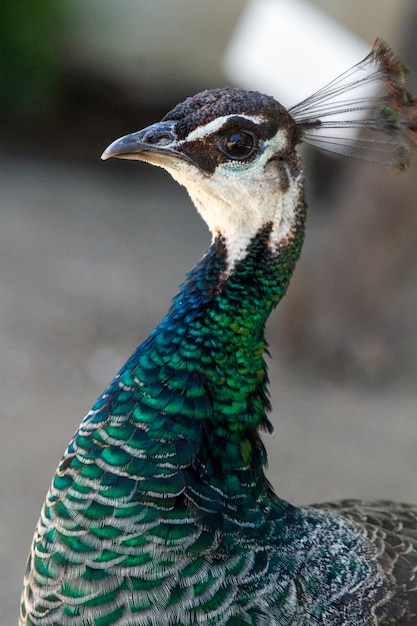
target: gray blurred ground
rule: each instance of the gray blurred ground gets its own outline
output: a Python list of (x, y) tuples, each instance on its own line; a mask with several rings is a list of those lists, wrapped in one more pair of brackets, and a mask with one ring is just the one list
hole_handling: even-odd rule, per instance
[[(0, 625), (10, 626), (16, 623), (21, 580), (32, 533), (53, 472), (68, 441), (84, 414), (122, 363), (162, 317), (187, 268), (196, 262), (209, 242), (209, 235), (185, 194), (165, 173), (139, 163), (69, 163), (2, 155), (0, 159), (0, 414), (1, 425), (0, 486)], [(272, 360), (270, 370), (275, 438), (267, 438), (271, 480), (281, 496), (298, 504), (345, 497), (386, 498), (417, 502), (416, 391), (412, 381), (401, 380), (375, 388), (326, 383), (318, 373), (310, 378), (288, 366), (276, 340), (280, 319), (279, 310), (272, 318), (270, 331)], [(315, 238), (313, 228), (306, 235)]]

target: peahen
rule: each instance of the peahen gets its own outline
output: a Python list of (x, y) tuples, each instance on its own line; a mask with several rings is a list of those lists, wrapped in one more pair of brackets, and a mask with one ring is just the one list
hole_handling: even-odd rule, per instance
[[(205, 91), (175, 106), (160, 122), (113, 142), (102, 156), (142, 160), (164, 168), (185, 187), (212, 233), (212, 244), (199, 263), (189, 273), (165, 318), (136, 350), (81, 423), (57, 469), (36, 530), (28, 562), (21, 605), (20, 626), (206, 626), (417, 625), (417, 505), (351, 501), (300, 508), (282, 500), (274, 492), (264, 473), (266, 454), (258, 431), (270, 430), (264, 331), (266, 319), (285, 293), (302, 246), (305, 215), (303, 176), (296, 148), (303, 141), (361, 156), (370, 147), (373, 158), (407, 168), (417, 132), (416, 99), (405, 90), (405, 67), (379, 39), (366, 59), (289, 112), (271, 97), (259, 93), (228, 88)], [(370, 97), (357, 93), (358, 84), (379, 83), (384, 93)], [(344, 133), (354, 126), (366, 134), (354, 139)]]

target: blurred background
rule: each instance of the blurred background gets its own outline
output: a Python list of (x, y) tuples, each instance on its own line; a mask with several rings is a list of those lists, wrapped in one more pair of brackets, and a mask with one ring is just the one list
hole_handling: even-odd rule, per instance
[[(177, 102), (199, 90), (235, 82), (224, 66), (225, 53), (248, 5), (244, 0), (202, 2), (193, 0), (83, 0), (0, 2), (0, 423), (1, 427), (0, 484), (0, 624), (16, 624), (21, 581), (31, 538), (48, 485), (60, 457), (82, 417), (132, 351), (163, 316), (186, 270), (192, 266), (209, 244), (209, 234), (185, 194), (163, 171), (135, 162), (100, 162), (99, 155), (112, 140), (157, 120)], [(417, 170), (396, 177), (377, 165), (332, 158), (311, 150), (305, 155), (310, 209), (305, 248), (287, 297), (270, 320), (272, 416), (277, 436), (268, 439), (271, 480), (281, 496), (297, 504), (346, 497), (387, 498), (417, 502), (417, 248)], [(417, 12), (414, 0), (316, 0), (309, 3), (370, 45), (377, 35), (387, 40), (414, 71), (410, 85), (417, 90)], [(265, 59), (277, 73), (290, 58)], [(303, 82), (303, 75), (294, 75), (295, 84)]]

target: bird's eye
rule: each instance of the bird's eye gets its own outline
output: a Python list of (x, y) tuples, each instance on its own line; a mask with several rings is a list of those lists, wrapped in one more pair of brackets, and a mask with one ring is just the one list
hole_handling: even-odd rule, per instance
[(221, 146), (224, 153), (229, 157), (238, 160), (243, 160), (247, 158), (252, 154), (255, 142), (253, 136), (246, 132), (235, 132), (223, 137), (222, 145)]

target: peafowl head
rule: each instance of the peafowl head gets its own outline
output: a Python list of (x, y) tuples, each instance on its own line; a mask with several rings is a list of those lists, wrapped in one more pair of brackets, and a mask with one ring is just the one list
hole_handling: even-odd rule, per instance
[(294, 199), (301, 197), (303, 184), (299, 157), (295, 148), (301, 137), (296, 124), (286, 109), (271, 97), (252, 91), (226, 88), (202, 92), (177, 105), (160, 122), (117, 140), (108, 147), (103, 156), (143, 160), (166, 169), (176, 181), (185, 186), (195, 205), (215, 238), (219, 236), (225, 241), (230, 263), (236, 262), (243, 254), (249, 242), (267, 223), (272, 225), (271, 237), (277, 242), (284, 238), (292, 226)]
[[(102, 153), (103, 160), (112, 157), (141, 160), (164, 168), (187, 190), (199, 212), (208, 225), (214, 238), (221, 237), (227, 247), (229, 268), (233, 267), (245, 254), (248, 245), (262, 229), (269, 228), (270, 236), (268, 244), (272, 252), (282, 246), (291, 234), (303, 203), (303, 177), (297, 146), (302, 142), (311, 143), (330, 151), (383, 162), (404, 169), (409, 165), (412, 145), (416, 143), (417, 127), (416, 99), (405, 90), (407, 71), (383, 41), (377, 39), (370, 53), (365, 59), (295, 107), (288, 110), (272, 97), (256, 92), (230, 88), (208, 90), (187, 99), (168, 112), (161, 121), (142, 130), (116, 140)], [(364, 94), (361, 90), (367, 86), (373, 87)]]

